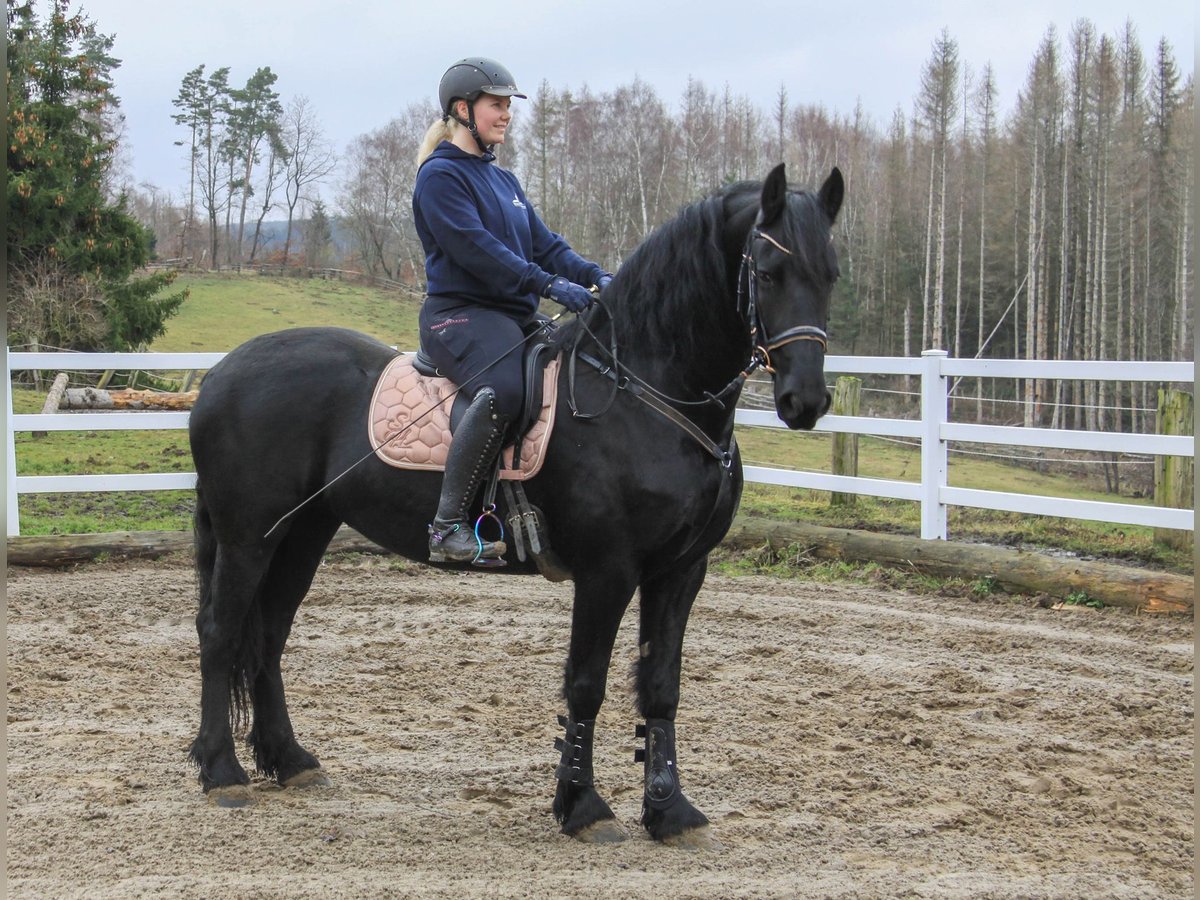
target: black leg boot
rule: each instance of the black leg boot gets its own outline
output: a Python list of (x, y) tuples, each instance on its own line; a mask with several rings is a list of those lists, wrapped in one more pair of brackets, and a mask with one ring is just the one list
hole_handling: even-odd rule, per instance
[(476, 394), (456, 430), (449, 450), (437, 515), (429, 528), (430, 562), (493, 560), (501, 557), (507, 548), (503, 541), (490, 542), (478, 539), (468, 518), (469, 507), (500, 449), (506, 424), (495, 412), (495, 395), (491, 389), (484, 387)]

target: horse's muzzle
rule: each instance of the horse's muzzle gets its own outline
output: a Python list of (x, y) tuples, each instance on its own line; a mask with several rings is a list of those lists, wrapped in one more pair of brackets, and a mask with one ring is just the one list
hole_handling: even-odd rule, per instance
[(829, 410), (832, 400), (831, 395), (822, 383), (819, 390), (789, 390), (781, 392), (777, 390), (776, 405), (777, 412), (782, 421), (792, 430), (811, 430), (822, 416)]

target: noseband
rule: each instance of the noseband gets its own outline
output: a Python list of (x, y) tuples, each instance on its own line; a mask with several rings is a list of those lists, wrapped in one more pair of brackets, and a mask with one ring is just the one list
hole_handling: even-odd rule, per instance
[(768, 334), (758, 307), (757, 289), (759, 273), (753, 251), (755, 239), (763, 239), (785, 254), (792, 255), (792, 251), (755, 225), (747, 236), (737, 282), (738, 298), (738, 309), (748, 326), (750, 341), (753, 348), (751, 366), (760, 367), (773, 374), (774, 370), (770, 363), (770, 352), (795, 341), (807, 340), (819, 343), (823, 353), (827, 348), (827, 334), (822, 328), (812, 325), (799, 325), (785, 330), (773, 338)]

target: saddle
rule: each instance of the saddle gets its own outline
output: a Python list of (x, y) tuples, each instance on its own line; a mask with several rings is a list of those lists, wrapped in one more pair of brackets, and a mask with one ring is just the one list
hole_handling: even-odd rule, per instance
[[(373, 450), (381, 461), (396, 468), (443, 472), (452, 435), (470, 401), (450, 380), (442, 376), (422, 349), (413, 354), (401, 354), (388, 364), (377, 382), (370, 405), (368, 435)], [(500, 479), (524, 481), (540, 472), (554, 420), (557, 392), (557, 377), (561, 361), (555, 345), (539, 341), (527, 346), (524, 354), (525, 392), (521, 413), (509, 430), (510, 441), (501, 452)]]
[[(368, 437), (377, 458), (391, 466), (410, 470), (444, 471), (453, 432), (470, 402), (449, 379), (443, 377), (422, 349), (413, 354), (400, 354), (386, 366), (376, 385), (369, 408)], [(523, 357), (525, 391), (520, 415), (508, 431), (508, 442), (499, 455), (495, 477), (486, 488), (485, 509), (491, 508), (497, 482), (503, 487), (509, 529), (519, 561), (532, 556), (542, 576), (556, 582), (571, 579), (571, 574), (548, 543), (543, 513), (527, 499), (522, 482), (536, 475), (542, 467), (554, 422), (561, 355), (555, 341), (539, 340), (526, 346)]]

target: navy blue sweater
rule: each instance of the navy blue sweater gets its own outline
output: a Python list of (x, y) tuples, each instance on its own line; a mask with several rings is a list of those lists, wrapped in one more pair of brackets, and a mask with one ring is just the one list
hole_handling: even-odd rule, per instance
[(432, 295), (450, 295), (524, 316), (532, 315), (548, 282), (557, 274), (590, 288), (604, 271), (575, 253), (563, 238), (549, 230), (535, 212), (514, 174), (495, 165), (492, 153), (478, 158), (443, 140), (418, 171), (412, 200), (415, 225), (426, 255), (427, 292)]

